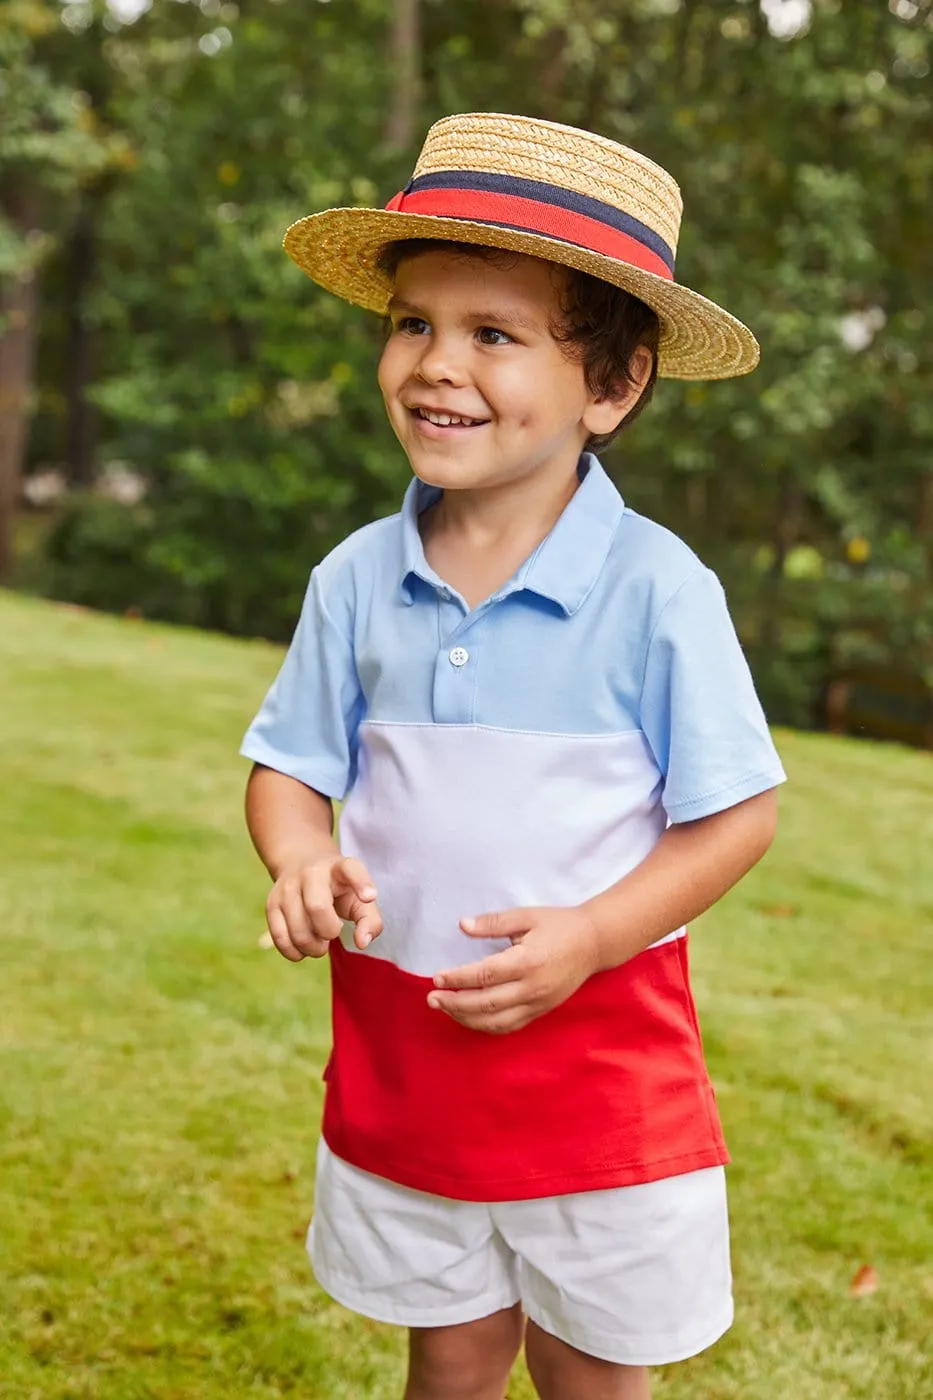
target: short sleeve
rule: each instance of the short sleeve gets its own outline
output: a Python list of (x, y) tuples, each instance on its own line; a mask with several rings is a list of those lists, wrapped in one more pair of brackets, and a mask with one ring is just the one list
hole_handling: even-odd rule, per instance
[(356, 762), (357, 736), (364, 705), (350, 638), (344, 635), (325, 604), (319, 571), (313, 571), (296, 631), (279, 673), (244, 738), (240, 753), (253, 761), (289, 775), (326, 796), (341, 800), (352, 784)]
[(691, 821), (724, 810), (786, 780), (718, 579), (706, 568), (695, 569), (667, 603), (656, 622), (649, 642), (641, 701), (641, 725), (664, 778), (663, 804), (671, 822)]

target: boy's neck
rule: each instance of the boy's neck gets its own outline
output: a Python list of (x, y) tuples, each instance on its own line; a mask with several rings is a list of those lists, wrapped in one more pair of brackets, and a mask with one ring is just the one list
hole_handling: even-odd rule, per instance
[(579, 486), (576, 461), (570, 470), (536, 472), (515, 482), (475, 490), (445, 491), (440, 500), (421, 517), (420, 528), (427, 561), (439, 576), (462, 595), (472, 610), (508, 581), (550, 533)]

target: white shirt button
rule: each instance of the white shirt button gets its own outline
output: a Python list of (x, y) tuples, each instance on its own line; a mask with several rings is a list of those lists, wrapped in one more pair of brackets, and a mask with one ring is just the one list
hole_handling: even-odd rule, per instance
[(464, 648), (459, 646), (452, 649), (449, 654), (449, 659), (452, 665), (456, 667), (461, 667), (469, 661), (469, 652)]

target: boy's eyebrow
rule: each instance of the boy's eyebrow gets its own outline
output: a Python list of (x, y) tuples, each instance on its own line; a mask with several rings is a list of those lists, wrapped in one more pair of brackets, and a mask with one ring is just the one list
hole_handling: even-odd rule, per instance
[(386, 314), (403, 312), (413, 316), (423, 317), (423, 312), (413, 304), (393, 295), (388, 304), (386, 310)]
[(471, 312), (467, 319), (478, 324), (491, 324), (496, 325), (505, 324), (532, 331), (541, 330), (543, 326), (543, 321), (533, 315), (516, 308), (506, 306), (497, 310)]
[[(508, 325), (532, 331), (540, 331), (544, 325), (543, 321), (517, 308), (508, 306), (494, 310), (481, 310), (468, 312), (463, 319), (477, 325), (491, 324), (496, 325)], [(425, 311), (400, 297), (393, 295), (388, 304), (387, 313), (404, 313), (424, 319), (429, 319)]]

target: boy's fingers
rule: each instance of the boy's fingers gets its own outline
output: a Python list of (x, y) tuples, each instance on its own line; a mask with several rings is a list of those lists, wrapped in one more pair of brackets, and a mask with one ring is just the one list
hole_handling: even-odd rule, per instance
[(309, 931), (312, 937), (329, 940), (339, 937), (342, 927), (342, 922), (335, 909), (329, 880), (325, 872), (317, 870), (309, 873), (303, 881), (301, 889), (301, 900)]
[(522, 1028), (535, 1018), (535, 1014), (523, 1002), (500, 1010), (467, 1012), (457, 1007), (453, 1009), (443, 1008), (451, 1018), (469, 1029), (488, 1034), (505, 1034)]
[(372, 902), (365, 902), (349, 891), (337, 896), (335, 903), (336, 911), (344, 923), (354, 923), (354, 940), (358, 948), (364, 948), (383, 931), (383, 920), (378, 905)]
[(501, 938), (514, 937), (528, 932), (533, 922), (534, 910), (519, 908), (465, 918), (460, 921), (460, 929), (471, 937), (482, 938)]
[(432, 991), (427, 998), (430, 1008), (445, 1011), (466, 1025), (510, 1011), (527, 1004), (527, 997), (521, 984), (514, 983), (510, 985), (453, 991)]
[(378, 907), (374, 905), (356, 906), (354, 921), (355, 925), (354, 934), (354, 942), (358, 948), (365, 949), (383, 930), (384, 924)]
[(375, 886), (369, 873), (362, 861), (356, 858), (348, 857), (337, 863), (333, 868), (333, 878), (342, 885), (351, 888), (358, 898), (368, 903), (376, 900), (377, 892)]
[(305, 955), (298, 950), (291, 941), (285, 917), (280, 908), (274, 906), (267, 909), (267, 922), (273, 942), (280, 954), (292, 961), (301, 961)]
[(277, 906), (283, 917), (290, 941), (299, 953), (304, 954), (304, 945), (313, 933), (303, 901), (301, 887), (295, 882), (287, 881), (277, 888), (274, 898)]
[(520, 948), (513, 947), (474, 963), (443, 970), (433, 977), (435, 987), (453, 990), (482, 989), (518, 981), (525, 971), (525, 958)]

